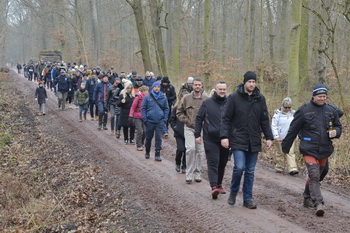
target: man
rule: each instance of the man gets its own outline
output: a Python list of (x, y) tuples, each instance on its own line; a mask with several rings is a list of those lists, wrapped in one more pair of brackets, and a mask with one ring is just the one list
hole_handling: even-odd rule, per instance
[(196, 116), (201, 105), (208, 97), (202, 94), (203, 88), (203, 84), (200, 78), (195, 78), (193, 82), (193, 92), (190, 94), (184, 96), (182, 101), (180, 105), (177, 110), (176, 115), (180, 121), (185, 124), (184, 129), (185, 136), (186, 158), (187, 167), (186, 172), (186, 183), (191, 184), (193, 179), (197, 182), (201, 182), (201, 159), (204, 154), (204, 148), (203, 143), (196, 143), (194, 134), (195, 122)]
[(163, 77), (161, 80), (161, 91), (166, 95), (168, 102), (169, 107), (169, 111), (168, 120), (164, 126), (163, 132), (163, 136), (164, 138), (168, 138), (169, 134), (168, 133), (168, 125), (171, 113), (171, 108), (176, 102), (176, 94), (174, 86), (170, 83), (170, 81), (168, 77)]
[(146, 160), (150, 158), (150, 154), (151, 142), (155, 133), (155, 161), (162, 161), (160, 155), (160, 151), (162, 147), (162, 133), (163, 127), (167, 120), (169, 109), (168, 102), (165, 95), (160, 91), (160, 82), (156, 82), (152, 84), (152, 89), (149, 94), (145, 96), (142, 102), (141, 109), (142, 119), (145, 125), (145, 135), (146, 139), (145, 146), (146, 151), (145, 156)]
[(66, 100), (68, 96), (68, 92), (71, 91), (72, 86), (71, 85), (71, 81), (66, 74), (66, 71), (63, 69), (60, 70), (60, 75), (55, 78), (53, 87), (54, 86), (55, 88), (57, 84), (57, 89), (58, 95), (57, 93), (58, 99), (58, 108), (64, 110), (65, 110), (65, 106)]
[(107, 102), (107, 95), (108, 89), (111, 85), (109, 82), (108, 77), (107, 75), (103, 75), (102, 81), (97, 84), (95, 90), (94, 89), (93, 99), (96, 104), (97, 104), (99, 117), (98, 119), (99, 121), (98, 127), (98, 131), (102, 129), (102, 124), (104, 130), (108, 130), (107, 125), (108, 116), (107, 111), (108, 113)]
[(227, 100), (226, 93), (227, 88), (225, 82), (219, 81), (216, 86), (212, 97), (204, 101), (200, 108), (198, 113), (196, 117), (195, 128), (195, 132), (194, 136), (197, 144), (201, 144), (202, 142), (201, 132), (203, 127), (203, 134), (204, 146), (207, 160), (208, 174), (209, 182), (210, 182), (212, 198), (217, 199), (218, 194), (225, 194), (226, 192), (222, 186), (222, 182), (224, 175), (225, 169), (228, 159), (229, 149), (221, 146), (220, 135), (220, 129), (222, 113)]
[(151, 90), (152, 88), (152, 86), (155, 81), (156, 83), (156, 79), (151, 76), (151, 72), (147, 71), (146, 70), (146, 75), (144, 79), (143, 80), (143, 85), (148, 86)]
[(132, 71), (131, 75), (129, 77), (130, 82), (131, 81), (134, 86), (135, 86), (137, 76), (137, 72), (136, 71)]
[(265, 134), (267, 150), (272, 146), (273, 135), (270, 127), (268, 113), (265, 98), (256, 86), (256, 73), (249, 71), (244, 74), (243, 83), (238, 86), (236, 92), (229, 96), (224, 110), (220, 132), (221, 144), (224, 148), (229, 148), (229, 137), (231, 144), (231, 148), (233, 151), (234, 161), (234, 165), (231, 183), (230, 194), (227, 204), (234, 205), (236, 201), (236, 196), (239, 190), (242, 176), (244, 171), (243, 198), (243, 206), (252, 209), (256, 209), (257, 205), (253, 201), (253, 193), (254, 173), (258, 155), (261, 150), (261, 132)]
[(117, 125), (118, 117), (120, 114), (120, 107), (117, 106), (117, 105), (119, 98), (120, 93), (123, 88), (121, 82), (120, 78), (118, 77), (119, 78), (115, 78), (113, 85), (112, 85), (108, 88), (107, 97), (107, 106), (110, 112), (111, 136), (115, 134), (114, 129), (116, 128), (117, 131)]
[(33, 63), (31, 63), (28, 67), (28, 74), (29, 76), (28, 81), (33, 81), (33, 79), (35, 68)]
[[(86, 89), (88, 90), (89, 96), (89, 104), (91, 121), (95, 120), (94, 115), (96, 118), (97, 121), (98, 119), (98, 111), (97, 106), (93, 99), (94, 91), (96, 87), (98, 81), (97, 80), (96, 74), (94, 71), (91, 76), (86, 82)], [(95, 107), (95, 112), (94, 109), (94, 105)]]
[(326, 103), (328, 91), (324, 84), (316, 84), (313, 89), (313, 96), (310, 102), (305, 104), (297, 110), (292, 121), (287, 135), (282, 142), (282, 149), (283, 153), (288, 154), (292, 144), (297, 135), (298, 135), (301, 141), (299, 146), (300, 152), (304, 157), (304, 159), (308, 173), (308, 178), (305, 187), (304, 194), (304, 206), (308, 208), (316, 209), (316, 216), (323, 216), (324, 212), (323, 199), (320, 188), (320, 175), (323, 171), (329, 157), (330, 157), (334, 150), (332, 143), (332, 138), (340, 138), (342, 131), (342, 127), (337, 110)]
[(191, 93), (193, 90), (193, 77), (189, 77), (186, 82), (186, 83), (181, 86), (180, 91), (182, 93)]
[(21, 74), (22, 66), (20, 63), (17, 63), (17, 66), (18, 74)]

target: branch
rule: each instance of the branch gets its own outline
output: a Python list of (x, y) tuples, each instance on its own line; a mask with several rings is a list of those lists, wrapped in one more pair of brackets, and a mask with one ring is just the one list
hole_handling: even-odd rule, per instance
[(328, 31), (331, 31), (328, 25), (320, 14), (314, 10), (310, 8), (303, 3), (302, 2), (302, 7), (308, 10), (313, 13), (316, 17), (320, 19), (323, 24), (324, 24)]

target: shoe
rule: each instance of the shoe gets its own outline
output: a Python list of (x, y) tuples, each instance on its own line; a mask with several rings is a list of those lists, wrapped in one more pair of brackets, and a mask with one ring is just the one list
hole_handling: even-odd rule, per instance
[(99, 124), (98, 129), (98, 130), (102, 130), (102, 125)]
[(151, 158), (150, 157), (150, 152), (146, 150), (145, 157), (147, 159)]
[(155, 154), (155, 161), (161, 162), (162, 160), (160, 156), (160, 151), (156, 151)]
[(192, 176), (188, 175), (186, 175), (186, 183), (188, 184), (192, 183)]
[(128, 145), (128, 140), (124, 140), (125, 145)]
[(46, 115), (45, 111), (44, 113), (43, 111), (42, 115)]
[(186, 172), (186, 167), (184, 166), (182, 166), (181, 171), (184, 175)]
[(105, 126), (103, 126), (103, 130), (107, 130), (109, 129)]
[(228, 202), (229, 205), (234, 205), (236, 201), (236, 194), (230, 193), (229, 197), (227, 202)]
[(324, 205), (322, 204), (318, 204), (316, 207), (316, 215), (320, 217), (323, 216), (324, 216), (324, 211), (325, 213), (324, 209)]
[(79, 120), (79, 122), (82, 122), (82, 117), (80, 117)]
[(249, 209), (256, 209), (257, 207), (257, 205), (252, 201), (254, 200), (248, 200), (243, 202), (243, 206)]
[(314, 202), (311, 198), (312, 197), (306, 197), (308, 198), (304, 198), (303, 206), (310, 209), (316, 209)]
[(175, 167), (176, 172), (178, 172), (178, 174), (181, 170), (180, 169), (180, 165), (176, 165), (176, 169)]
[(195, 178), (195, 181), (199, 183), (200, 181), (201, 183), (201, 178), (200, 174), (196, 174), (194, 180)]
[(283, 173), (283, 170), (279, 169), (275, 169), (275, 172), (278, 173)]
[(218, 186), (214, 186), (213, 188), (212, 186), (212, 193), (211, 191), (212, 199), (217, 199), (219, 194), (220, 194), (220, 192), (218, 188), (216, 187)]
[(217, 185), (218, 190), (219, 188), (220, 194), (226, 194), (226, 192), (224, 188), (223, 189), (222, 185)]
[(114, 130), (111, 130), (110, 133), (110, 135), (114, 135), (115, 134)]
[(295, 170), (293, 172), (292, 170), (289, 174), (289, 175), (294, 176), (300, 173), (298, 172), (300, 171)]
[(83, 119), (86, 120), (87, 119), (86, 114), (83, 114)]
[(166, 139), (170, 136), (168, 135), (170, 134), (166, 133), (164, 135), (163, 133), (163, 138)]
[(91, 117), (90, 120), (93, 121), (94, 121), (94, 117)]
[(133, 145), (135, 145), (135, 141), (132, 139), (131, 141), (130, 139), (130, 144)]
[(141, 147), (137, 147), (137, 151), (143, 151), (143, 148)]
[(120, 138), (121, 134), (120, 135), (120, 130), (117, 130), (116, 133), (116, 138)]
[(95, 116), (95, 120), (99, 120), (99, 116)]

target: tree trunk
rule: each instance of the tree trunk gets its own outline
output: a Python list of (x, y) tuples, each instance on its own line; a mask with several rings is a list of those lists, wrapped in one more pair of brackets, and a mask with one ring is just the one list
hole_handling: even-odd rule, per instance
[(249, 63), (251, 67), (254, 63), (255, 59), (255, 10), (256, 0), (249, 0), (251, 1), (250, 6), (250, 31), (249, 35), (250, 41), (250, 48)]
[(173, 16), (177, 17), (173, 20), (175, 20), (174, 36), (173, 41), (174, 41), (173, 46), (173, 71), (175, 75), (179, 75), (180, 77), (180, 51), (181, 31), (181, 24), (182, 6), (182, 2), (177, 0), (178, 1), (175, 1), (176, 6), (175, 9), (175, 15)]
[(287, 9), (288, 11), (289, 0), (282, 0), (281, 13), (279, 14), (280, 28), (280, 36), (281, 34), (279, 41), (280, 41), (280, 45), (279, 56), (278, 56), (280, 60), (284, 60), (286, 57), (286, 39), (288, 24)]
[(204, 23), (203, 37), (204, 39), (204, 51), (203, 49), (204, 57), (204, 69), (205, 67), (204, 76), (205, 76), (204, 81), (205, 88), (208, 88), (209, 84), (210, 71), (209, 70), (209, 24), (210, 16), (211, 0), (205, 0), (205, 4)]
[(98, 24), (98, 18), (97, 13), (96, 0), (89, 0), (90, 8), (92, 12), (92, 27), (93, 45), (93, 52), (94, 62), (95, 64), (98, 63), (99, 59), (100, 45), (100, 34)]
[(298, 107), (299, 105), (299, 101), (298, 96), (300, 87), (299, 82), (299, 48), (300, 40), (301, 14), (302, 0), (292, 0), (292, 27), (290, 32), (289, 43), (289, 52), (288, 59), (289, 63), (288, 72), (288, 95)]
[[(301, 18), (300, 37), (300, 41), (299, 60), (299, 64), (300, 84), (300, 92), (304, 91), (309, 79), (309, 75), (308, 72), (309, 68), (308, 59), (308, 55), (309, 45), (308, 47), (309, 35), (308, 31), (309, 29), (309, 14), (307, 9), (302, 8), (301, 13)], [(302, 0), (304, 5), (305, 4), (309, 1), (307, 0)]]
[(249, 30), (249, 17), (248, 19), (249, 12), (250, 0), (247, 0), (246, 3), (246, 13), (244, 19), (244, 26), (245, 30), (244, 45), (245, 51), (243, 57), (244, 55), (244, 64), (245, 70), (248, 70), (250, 66), (250, 49)]
[(226, 0), (224, 0), (222, 7), (222, 13), (223, 11), (222, 20), (222, 30), (221, 47), (222, 45), (221, 52), (221, 61), (223, 65), (225, 65), (227, 53), (226, 37), (227, 31), (227, 13), (228, 1)]
[(325, 34), (325, 29), (324, 25), (320, 22), (318, 23), (319, 35), (319, 44), (317, 52), (317, 56), (316, 71), (315, 77), (317, 77), (318, 84), (319, 83), (323, 83), (325, 82), (326, 70), (326, 58), (324, 53), (325, 49), (325, 45), (324, 41), (326, 41)]
[(274, 39), (275, 35), (273, 31), (273, 25), (272, 14), (270, 0), (266, 0), (268, 15), (268, 19), (269, 37), (269, 52), (270, 58), (272, 65), (273, 68), (274, 66), (275, 61), (274, 50)]

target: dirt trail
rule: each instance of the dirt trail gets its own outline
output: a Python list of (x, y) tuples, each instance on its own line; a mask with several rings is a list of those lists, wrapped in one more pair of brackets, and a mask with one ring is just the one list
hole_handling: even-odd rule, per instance
[[(153, 151), (149, 160), (144, 159), (144, 152), (138, 152), (134, 146), (124, 144), (122, 139), (117, 139), (104, 131), (97, 131), (97, 122), (86, 121), (82, 123), (78, 122), (78, 109), (70, 108), (65, 111), (57, 111), (57, 100), (52, 92), (48, 90), (47, 116), (38, 116), (42, 124), (41, 130), (45, 133), (66, 132), (66, 136), (63, 140), (67, 141), (67, 147), (73, 148), (86, 147), (91, 151), (80, 159), (89, 161), (100, 167), (102, 171), (100, 179), (111, 185), (117, 180), (122, 180), (124, 185), (120, 187), (134, 207), (138, 206), (138, 218), (148, 219), (136, 229), (131, 229), (130, 232), (145, 232), (152, 231), (175, 232), (349, 232), (350, 226), (350, 199), (348, 193), (332, 185), (323, 184), (322, 189), (326, 206), (326, 215), (322, 218), (316, 217), (313, 211), (302, 207), (302, 194), (304, 183), (304, 177), (291, 177), (289, 175), (277, 174), (270, 167), (259, 161), (255, 174), (254, 197), (258, 205), (258, 210), (248, 210), (242, 206), (242, 193), (238, 195), (236, 205), (232, 207), (227, 204), (228, 194), (222, 195), (216, 200), (211, 199), (208, 180), (204, 179), (201, 183), (186, 184), (184, 175), (176, 173), (174, 168), (175, 140), (171, 138), (163, 140), (162, 163), (155, 162)], [(28, 98), (30, 108), (36, 111), (37, 107), (34, 97), (35, 83), (13, 74), (14, 81), (18, 86), (18, 90), (22, 91)], [(229, 191), (229, 184), (232, 172), (232, 162), (228, 162), (224, 183), (224, 187)], [(206, 161), (203, 157), (203, 174), (206, 179)]]

